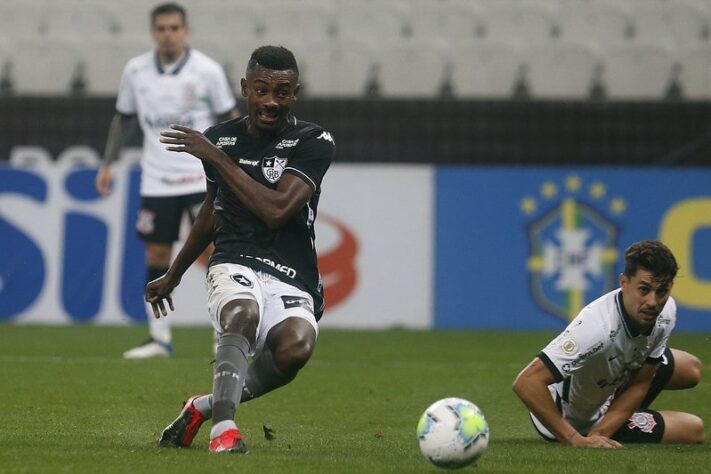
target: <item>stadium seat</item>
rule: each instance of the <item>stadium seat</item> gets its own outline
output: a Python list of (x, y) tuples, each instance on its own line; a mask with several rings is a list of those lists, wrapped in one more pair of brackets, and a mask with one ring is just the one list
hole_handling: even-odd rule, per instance
[(70, 93), (72, 89), (72, 80), (77, 72), (80, 64), (80, 56), (75, 44), (69, 41), (47, 41), (40, 39), (27, 39), (16, 42), (16, 49), (11, 51), (12, 67), (12, 77), (15, 93), (22, 95), (64, 95)]
[(150, 50), (152, 46), (148, 38), (131, 40), (124, 38), (114, 38), (94, 41), (90, 43), (81, 43), (77, 45), (80, 59), (83, 62), (87, 94), (101, 96), (115, 96), (118, 92), (122, 72), (129, 59)]
[(454, 43), (450, 49), (450, 55), (452, 62), (451, 78), (455, 96), (463, 98), (485, 97), (494, 98), (508, 98), (512, 96), (522, 63), (520, 51), (515, 44), (498, 41), (485, 41), (476, 43)]
[(11, 85), (12, 61), (7, 41), (2, 37), (0, 40), (0, 95), (11, 93), (10, 85)]
[(431, 39), (426, 41), (400, 41), (385, 45), (377, 52), (375, 58), (377, 79), (380, 93), (385, 97), (436, 97), (441, 93), (445, 78), (445, 73), (448, 62), (446, 58), (447, 44)]
[(230, 2), (205, 2), (205, 6), (194, 8), (188, 12), (188, 19), (191, 36), (191, 41), (199, 41), (203, 40), (214, 41), (221, 41), (227, 44), (234, 41), (248, 41), (263, 36), (264, 26), (262, 17), (249, 7)]
[(335, 11), (334, 18), (335, 33), (338, 38), (346, 40), (365, 41), (375, 48), (384, 43), (400, 40), (404, 37), (406, 29), (406, 14), (403, 8), (396, 4), (379, 4), (377, 8), (370, 8), (365, 4), (350, 2), (339, 6)]
[(683, 47), (697, 45), (704, 41), (709, 27), (709, 18), (703, 11), (687, 4), (670, 3), (659, 6), (652, 4), (635, 12), (633, 16), (635, 36), (636, 40), (644, 42), (655, 42), (667, 44), (671, 47)]
[(615, 4), (609, 3), (581, 2), (576, 9), (563, 7), (559, 17), (561, 34), (561, 39), (588, 44), (592, 46), (605, 47), (627, 41), (630, 35), (631, 21), (626, 12)]
[(656, 44), (634, 43), (628, 43), (603, 50), (603, 77), (606, 94), (608, 98), (613, 99), (651, 100), (664, 98), (668, 91), (674, 68), (674, 60), (668, 49)]
[(24, 2), (17, 1), (4, 3), (0, 14), (0, 31), (4, 37), (18, 40), (25, 39), (35, 39), (47, 32), (47, 18), (40, 3), (32, 0)]
[(711, 45), (705, 45), (706, 46), (689, 47), (678, 52), (678, 58), (680, 69), (680, 84), (683, 97), (693, 100), (711, 100)]
[(300, 58), (300, 81), (303, 86), (302, 93), (310, 97), (332, 97), (351, 98), (364, 97), (368, 83), (372, 76), (374, 63), (373, 52), (367, 43), (350, 40), (339, 41), (325, 41), (305, 45), (308, 52)]
[(593, 48), (583, 44), (560, 41), (553, 41), (524, 48), (523, 56), (527, 59), (527, 83), (530, 88), (529, 92), (532, 98), (559, 99), (575, 99), (580, 100), (589, 98), (596, 70), (600, 65), (600, 56)]
[(43, 12), (46, 17), (46, 35), (50, 41), (57, 38), (73, 40), (80, 39), (101, 40), (113, 37), (120, 33), (120, 24), (114, 16), (114, 12), (103, 4), (88, 2), (80, 0), (64, 0), (60, 2), (51, 2), (48, 7), (43, 8)]
[(335, 32), (335, 28), (332, 17), (333, 13), (328, 4), (314, 3), (303, 1), (297, 2), (282, 2), (275, 4), (274, 8), (266, 11), (262, 10), (263, 15), (261, 21), (264, 26), (264, 38), (271, 44), (280, 43), (297, 38), (303, 42), (321, 41), (333, 36)]
[[(122, 0), (119, 2), (107, 2), (108, 6), (112, 12), (118, 28), (117, 34), (123, 38), (135, 39), (144, 37), (150, 40), (150, 24), (149, 13), (154, 4), (141, 0)], [(189, 12), (189, 26), (192, 19)]]
[(473, 41), (484, 32), (481, 18), (475, 15), (474, 10), (457, 4), (442, 6), (444, 5), (430, 3), (415, 3), (409, 10), (407, 23), (411, 34), (415, 39), (442, 38), (458, 41)]
[(527, 3), (513, 4), (492, 2), (492, 5), (484, 10), (485, 29), (486, 39), (500, 41), (515, 41), (522, 43), (547, 41), (553, 37), (557, 27), (552, 10), (536, 3)]

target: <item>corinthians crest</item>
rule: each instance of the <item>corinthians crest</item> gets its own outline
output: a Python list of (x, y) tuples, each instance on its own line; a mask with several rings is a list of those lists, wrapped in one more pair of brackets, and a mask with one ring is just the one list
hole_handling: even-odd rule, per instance
[(625, 211), (625, 202), (620, 198), (607, 199), (607, 190), (604, 183), (597, 181), (586, 187), (579, 176), (567, 176), (563, 185), (550, 181), (541, 184), (539, 197), (527, 196), (521, 200), (521, 212), (536, 218), (529, 222), (527, 230), (530, 249), (527, 263), (531, 292), (535, 302), (541, 309), (566, 321), (572, 320), (587, 302), (616, 287), (615, 263), (617, 259), (617, 247), (618, 227), (612, 219)]
[(265, 178), (271, 183), (276, 183), (281, 176), (286, 166), (288, 159), (275, 156), (271, 157), (266, 157), (262, 159), (262, 171)]

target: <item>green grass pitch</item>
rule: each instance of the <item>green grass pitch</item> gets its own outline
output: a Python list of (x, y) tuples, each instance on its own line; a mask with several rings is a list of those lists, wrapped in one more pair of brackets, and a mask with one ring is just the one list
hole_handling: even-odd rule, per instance
[[(175, 329), (175, 357), (163, 360), (123, 361), (119, 354), (145, 336), (145, 327), (47, 326), (0, 325), (0, 473), (109, 473), (113, 472), (188, 473), (214, 472), (257, 473), (408, 473), (441, 471), (420, 456), (415, 431), (419, 416), (432, 401), (448, 396), (466, 397), (482, 407), (492, 429), (489, 448), (476, 466), (465, 468), (464, 472), (578, 473), (583, 472), (711, 472), (711, 446), (628, 446), (622, 450), (571, 449), (541, 440), (533, 430), (525, 409), (510, 389), (513, 378), (555, 334), (542, 332), (426, 331), (322, 331), (313, 359), (292, 384), (240, 407), (236, 419), (252, 452), (247, 455), (215, 455), (207, 452), (208, 426), (203, 427), (191, 449), (159, 449), (155, 443), (162, 428), (175, 417), (187, 395), (211, 391), (212, 338), (208, 327)], [(688, 411), (700, 415), (711, 428), (711, 381), (707, 378), (693, 390), (663, 393), (652, 407)], [(711, 334), (682, 334), (673, 336), (672, 346), (697, 354), (708, 365), (711, 358)], [(277, 438), (268, 442), (263, 435), (263, 424), (275, 430)]]

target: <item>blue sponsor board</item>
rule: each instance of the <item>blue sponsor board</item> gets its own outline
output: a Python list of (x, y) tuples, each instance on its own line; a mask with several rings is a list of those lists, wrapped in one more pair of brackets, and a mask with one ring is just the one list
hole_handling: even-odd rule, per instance
[[(45, 299), (54, 297), (45, 295), (57, 291), (58, 295), (52, 306), (52, 311), (66, 316), (69, 321), (86, 323), (95, 321), (105, 301), (108, 247), (111, 239), (106, 215), (91, 206), (99, 206), (102, 198), (96, 193), (94, 183), (97, 169), (80, 167), (59, 171), (51, 168), (39, 170), (17, 168), (1, 165), (0, 170), (0, 322), (12, 321)], [(140, 203), (139, 191), (140, 169), (134, 166), (128, 174), (128, 192), (123, 194), (127, 201), (121, 204), (122, 215), (110, 217), (122, 223), (123, 238), (113, 235), (113, 241), (122, 243), (120, 263), (121, 285), (119, 292), (122, 312), (133, 321), (144, 322), (147, 318), (142, 296), (145, 283), (144, 247), (136, 235), (134, 222)], [(12, 207), (23, 205), (24, 212)]]
[(503, 168), (464, 167), (439, 167), (436, 176), (435, 326), (440, 328), (561, 329), (587, 303), (618, 286), (618, 276), (622, 269), (624, 249), (633, 242), (645, 239), (661, 239), (676, 255), (680, 268), (672, 293), (678, 304), (677, 330), (686, 331), (711, 331), (711, 169), (511, 167)]

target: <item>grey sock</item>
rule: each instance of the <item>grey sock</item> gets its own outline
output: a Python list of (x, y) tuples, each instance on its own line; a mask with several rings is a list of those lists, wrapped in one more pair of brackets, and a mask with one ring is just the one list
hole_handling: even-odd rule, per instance
[(291, 376), (283, 374), (276, 366), (271, 351), (265, 348), (248, 368), (246, 377), (241, 396), (241, 402), (249, 401), (282, 386), (287, 384), (295, 378), (295, 374)]
[(233, 420), (239, 404), (247, 370), (247, 355), (250, 350), (250, 343), (242, 334), (226, 333), (220, 337), (217, 349), (213, 385), (213, 400), (212, 421), (213, 425), (225, 420)]
[[(294, 377), (283, 375), (275, 365), (271, 351), (265, 349), (253, 362), (249, 367), (247, 373), (242, 391), (240, 403), (245, 402), (269, 392), (290, 382)], [(211, 394), (195, 399), (194, 406), (207, 418), (212, 418), (213, 399), (213, 395)]]

